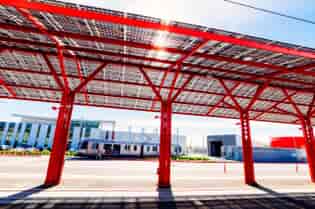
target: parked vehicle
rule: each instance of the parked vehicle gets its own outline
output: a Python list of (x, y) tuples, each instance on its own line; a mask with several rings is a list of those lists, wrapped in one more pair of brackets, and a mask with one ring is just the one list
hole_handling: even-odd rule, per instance
[[(112, 142), (95, 139), (86, 139), (80, 143), (79, 148), (78, 155), (81, 156), (93, 157), (98, 158), (102, 158), (108, 156), (122, 156), (143, 157), (153, 157), (159, 155), (159, 144), (155, 143), (139, 142), (117, 142), (119, 141)], [(180, 145), (172, 145), (171, 152), (172, 150), (172, 155), (183, 155), (183, 151)]]

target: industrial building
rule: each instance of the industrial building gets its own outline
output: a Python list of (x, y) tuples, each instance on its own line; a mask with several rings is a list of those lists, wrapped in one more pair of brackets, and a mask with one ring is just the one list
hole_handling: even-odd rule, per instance
[[(306, 162), (306, 155), (305, 151), (302, 146), (296, 146), (294, 140), (298, 140), (300, 145), (302, 144), (303, 137), (273, 137), (271, 139), (270, 146), (260, 147), (262, 146), (253, 146), (253, 158), (254, 162)], [(218, 157), (230, 160), (243, 161), (242, 144), (241, 140), (241, 136), (234, 134), (223, 134), (221, 135), (211, 135), (207, 136), (207, 141), (208, 155), (214, 157)]]

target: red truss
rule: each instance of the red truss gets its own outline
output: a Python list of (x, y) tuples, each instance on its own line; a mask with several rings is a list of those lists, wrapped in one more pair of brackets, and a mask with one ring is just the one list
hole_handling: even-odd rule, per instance
[(52, 1), (12, 1), (0, 0), (0, 47), (0, 98), (4, 98), (48, 102), (60, 102), (64, 90), (76, 95), (74, 104), (91, 106), (159, 112), (162, 100), (172, 102), (172, 112), (177, 114), (240, 119), (240, 113), (245, 111), (252, 120), (298, 124), (301, 115), (314, 116), (315, 60), (315, 50), (308, 48), (220, 30), (212, 28), (171, 21), (166, 24), (160, 19), (115, 11)]

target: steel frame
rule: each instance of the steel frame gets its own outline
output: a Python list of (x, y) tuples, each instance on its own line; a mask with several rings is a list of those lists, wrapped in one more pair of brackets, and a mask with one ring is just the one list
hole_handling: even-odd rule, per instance
[(50, 39), (56, 44), (57, 51), (60, 67), (61, 70), (64, 83), (64, 90), (66, 91), (70, 91), (69, 85), (65, 68), (64, 63), (63, 48), (62, 44), (55, 36), (51, 35), (47, 32), (47, 30), (43, 24), (34, 17), (31, 14), (28, 10), (17, 7), (17, 11), (19, 11), (22, 15), (23, 16), (32, 23), (35, 27), (36, 28)]
[(47, 55), (46, 54), (42, 54), (43, 57), (53, 77), (55, 81), (59, 87), (60, 89), (64, 89), (65, 88), (57, 73), (49, 59)]
[(302, 129), (305, 142), (305, 150), (307, 155), (307, 159), (311, 181), (315, 183), (315, 143), (313, 127), (311, 122), (312, 112), (314, 101), (314, 95), (313, 97), (310, 105), (305, 113), (301, 110), (294, 100), (291, 95), (289, 95), (288, 91), (284, 89), (283, 93), (290, 102), (296, 113), (297, 117), (300, 122)]
[[(269, 81), (267, 81), (262, 85), (257, 88), (255, 93), (253, 97), (245, 107), (242, 107), (233, 95), (233, 91), (238, 87), (240, 83), (236, 83), (230, 90), (223, 80), (219, 79), (219, 81), (229, 97), (230, 97), (234, 104), (235, 110), (239, 111), (240, 117), (241, 131), (242, 141), (243, 161), (244, 167), (244, 171), (245, 183), (251, 185), (255, 184), (255, 178), (254, 165), (252, 145), (251, 132), (249, 114), (250, 108), (254, 105), (258, 98), (264, 91), (267, 87), (269, 83)], [(220, 101), (224, 101), (224, 96)]]
[(158, 185), (160, 187), (170, 187), (170, 175), (171, 153), (171, 141), (172, 133), (171, 135), (172, 113), (172, 105), (170, 102), (166, 101), (162, 101), (161, 104), (161, 114), (160, 118), (161, 122), (160, 133), (160, 150), (159, 165), (158, 174), (159, 172)]
[(12, 6), (17, 8), (21, 8), (61, 15), (72, 17), (83, 18), (91, 20), (95, 20), (103, 22), (108, 22), (130, 26), (139, 27), (149, 29), (171, 32), (176, 34), (180, 34), (200, 38), (207, 40), (214, 40), (242, 46), (270, 51), (278, 53), (282, 53), (292, 55), (301, 56), (313, 59), (315, 58), (315, 54), (311, 52), (298, 50), (299, 49), (291, 49), (284, 47), (272, 44), (262, 44), (258, 42), (242, 38), (236, 38), (221, 34), (217, 34), (210, 32), (205, 32), (198, 30), (169, 25), (161, 23), (156, 23), (139, 20), (123, 17), (114, 16), (112, 15), (99, 13), (92, 11), (81, 10), (54, 5), (47, 4), (38, 2), (32, 2), (25, 0), (14, 1), (8, 0), (0, 0), (1, 5)]
[(46, 177), (45, 182), (45, 186), (51, 186), (58, 185), (60, 182), (63, 169), (65, 152), (66, 152), (68, 136), (69, 132), (69, 127), (71, 122), (71, 118), (75, 95), (71, 94), (65, 91), (62, 96), (61, 102), (58, 115), (53, 143), (52, 150), (50, 156)]
[[(27, 69), (7, 68), (0, 68), (4, 71), (19, 73), (44, 75), (53, 76), (49, 73), (45, 72), (40, 72), (32, 70)], [(146, 85), (147, 84), (138, 83), (134, 82), (122, 81), (103, 79), (95, 78), (94, 81), (122, 84), (128, 85), (132, 85), (141, 87), (145, 87)], [(213, 92), (209, 91), (197, 90), (184, 88), (183, 87), (182, 92), (196, 93), (203, 94), (208, 94), (216, 96), (225, 96), (225, 94), (223, 93)], [(257, 101), (270, 102), (275, 102), (281, 104), (281, 103), (286, 104), (291, 104), (290, 102), (286, 102), (287, 98), (278, 101), (278, 100), (269, 99), (257, 98)], [(250, 99), (251, 97), (233, 94), (233, 97), (243, 99)], [(80, 79), (80, 77), (78, 76), (72, 75), (68, 75), (69, 78), (76, 79)], [(195, 75), (191, 74), (187, 76), (195, 77), (199, 77), (199, 75)], [(170, 87), (165, 86), (162, 88), (169, 89)], [(297, 103), (299, 105), (306, 106), (305, 104)], [(11, 86), (17, 86), (14, 84), (7, 84)], [(154, 85), (153, 85), (156, 89), (160, 86)], [(180, 89), (175, 87), (175, 91)], [(57, 74), (57, 76), (61, 76), (61, 74)], [(294, 92), (295, 95), (299, 92)], [(147, 68), (146, 68), (145, 70), (151, 70)], [(278, 89), (282, 90), (282, 87)]]
[[(58, 102), (58, 100), (49, 99), (23, 98), (16, 95), (15, 88), (39, 89), (45, 91), (61, 92), (62, 96), (57, 121), (53, 147), (49, 163), (45, 185), (55, 185), (60, 183), (72, 110), (74, 104), (81, 104), (74, 101), (76, 94), (84, 94), (86, 106), (113, 107), (109, 105), (99, 105), (90, 103), (88, 95), (113, 97), (152, 101), (152, 105), (150, 110), (138, 108), (133, 109), (156, 112), (155, 106), (156, 102), (161, 102), (161, 130), (159, 168), (159, 187), (170, 187), (171, 128), (172, 112), (172, 104), (184, 104), (195, 106), (208, 106), (208, 112), (198, 116), (209, 116), (218, 108), (232, 109), (238, 112), (241, 123), (245, 180), (246, 184), (255, 184), (249, 112), (258, 112), (254, 119), (258, 120), (263, 114), (270, 113), (294, 116), (300, 121), (306, 141), (306, 148), (311, 178), (315, 183), (315, 145), (311, 118), (315, 112), (314, 108), (315, 98), (314, 90), (315, 86), (313, 82), (287, 79), (278, 75), (294, 73), (315, 78), (315, 73), (307, 70), (315, 67), (314, 63), (289, 69), (285, 67), (258, 62), (248, 61), (216, 55), (205, 54), (198, 52), (210, 41), (215, 41), (278, 53), (315, 59), (315, 52), (289, 48), (274, 44), (266, 44), (258, 41), (211, 32), (154, 22), (145, 21), (128, 17), (123, 17), (91, 11), (65, 7), (38, 2), (23, 0), (16, 1), (8, 0), (0, 0), (0, 4), (16, 8), (19, 13), (36, 27), (33, 28), (0, 23), (1, 29), (18, 31), (43, 35), (49, 38), (54, 44), (33, 41), (15, 38), (8, 38), (0, 37), (0, 41), (16, 43), (21, 46), (9, 46), (4, 50), (21, 51), (32, 54), (41, 54), (49, 69), (48, 73), (24, 69), (1, 69), (5, 71), (30, 73), (52, 76), (58, 88), (53, 88), (14, 84), (9, 83), (0, 77), (0, 85), (4, 87), (10, 95), (8, 98), (29, 100), (33, 101)], [(124, 41), (48, 29), (29, 12), (36, 11), (66, 16), (136, 27), (161, 31), (198, 38), (198, 44), (190, 50), (182, 50), (174, 48), (160, 47), (149, 44), (142, 44), (130, 41)], [(65, 45), (59, 40), (63, 38), (71, 38), (77, 40), (90, 41), (155, 51), (162, 50), (169, 53), (180, 55), (178, 59), (173, 61), (136, 55), (130, 55), (102, 50)], [(150, 87), (154, 94), (154, 98), (145, 98), (130, 96), (103, 94), (88, 91), (87, 86), (90, 81), (109, 82), (146, 87)], [(143, 76), (145, 83), (138, 83), (127, 81), (118, 81), (94, 78), (109, 64), (137, 67)], [(193, 56), (220, 62), (225, 62), (254, 67), (273, 71), (263, 75), (258, 75), (246, 72), (235, 72), (231, 70), (218, 67), (206, 67), (201, 65), (188, 63), (187, 59)], [(251, 109), (257, 101), (264, 101), (260, 96), (268, 87), (279, 88), (283, 93), (285, 98), (279, 101), (273, 101), (274, 105), (262, 111)], [(198, 77), (216, 79), (224, 89), (225, 93), (202, 91), (186, 88), (193, 79)], [(193, 92), (222, 96), (214, 105), (184, 102), (176, 101), (182, 92)], [(91, 55), (96, 54), (164, 64), (168, 67), (156, 67), (145, 65), (99, 59), (75, 54), (72, 52), (83, 52)], [(257, 88), (253, 97), (246, 97), (251, 101), (244, 107), (236, 100), (247, 96), (237, 95), (233, 93), (241, 84), (251, 84)], [(292, 98), (299, 92), (313, 93), (313, 97), (306, 114), (300, 109), (301, 105)], [(80, 60), (97, 61), (101, 63), (90, 75), (82, 75), (81, 71)], [(68, 75), (65, 66), (65, 58), (75, 59), (76, 67), (78, 76)], [(271, 83), (274, 81), (284, 82), (308, 86), (304, 90), (287, 87), (283, 88)], [(154, 84), (148, 74), (149, 69), (164, 73), (159, 85)], [(243, 79), (237, 79), (215, 76), (211, 74), (213, 72), (243, 76)], [(48, 56), (57, 56), (61, 73), (58, 73), (50, 61)], [(207, 71), (209, 73), (184, 72), (182, 68), (196, 68)], [(44, 47), (50, 51), (27, 49), (21, 49), (22, 45)], [(79, 79), (80, 83), (72, 91), (69, 82), (71, 78)], [(280, 109), (279, 104), (291, 104), (295, 112)], [(170, 86), (164, 86), (165, 80), (171, 71), (174, 75)], [(180, 87), (176, 87), (177, 80), (180, 75), (186, 79)], [(167, 99), (161, 96), (161, 89), (168, 89)], [(234, 84), (232, 88), (228, 87), (225, 81), (232, 81)], [(227, 102), (226, 98), (232, 99), (232, 104)], [(188, 115), (199, 115), (191, 113), (178, 113)], [(131, 109), (133, 108), (115, 107), (122, 109)], [(56, 48), (56, 53), (50, 50)], [(289, 89), (295, 93), (288, 93)], [(229, 118), (227, 115), (222, 118)]]
[[(200, 70), (204, 70), (218, 72), (223, 72), (228, 73), (232, 75), (241, 75), (247, 77), (248, 77), (248, 79), (240, 81), (241, 80), (236, 80), (234, 81), (240, 82), (246, 84), (246, 83), (250, 83), (254, 85), (258, 85), (259, 83), (255, 81), (256, 76), (255, 75), (243, 72), (232, 72), (234, 71), (218, 68), (204, 67), (202, 66), (189, 64), (185, 64), (184, 66), (191, 67), (196, 67), (200, 69)], [(115, 64), (121, 64), (131, 66), (139, 67), (143, 67), (163, 72), (165, 71), (165, 68), (149, 66), (146, 65), (136, 64), (125, 62), (119, 62), (107, 60), (97, 59), (89, 57), (80, 56), (76, 56), (82, 60), (95, 61), (101, 61), (110, 63)], [(309, 92), (313, 92), (314, 87), (315, 87), (313, 83), (306, 83), (302, 81), (297, 81), (289, 80), (282, 78), (276, 78), (268, 77), (268, 79), (273, 80), (286, 82), (291, 83), (306, 85), (311, 86), (308, 88), (303, 89), (305, 90), (298, 89), (291, 87), (286, 87), (284, 88), (300, 91)], [(44, 53), (48, 55), (55, 55), (55, 53), (49, 52), (45, 52), (41, 50), (25, 49), (14, 47), (10, 46), (12, 47), (8, 47), (8, 49), (25, 53), (29, 53), (32, 54), (37, 53), (41, 54)], [(203, 74), (194, 73), (187, 71), (183, 72), (181, 72), (182, 76), (184, 74), (193, 74), (197, 76), (200, 76), (204, 77), (207, 75)], [(278, 88), (282, 88), (281, 87), (271, 84), (269, 84), (269, 86)], [(229, 80), (233, 81), (234, 79), (229, 78), (220, 78), (224, 80)], [(64, 54), (65, 57), (71, 58), (74, 56), (70, 55), (66, 55)], [(261, 79), (266, 79), (263, 77), (261, 77)], [(148, 60), (144, 59), (144, 60), (149, 61), (151, 60)]]
[[(81, 68), (81, 64), (79, 59), (75, 56), (74, 58), (75, 60), (77, 70), (80, 80), (81, 83), (82, 81), (83, 83), (84, 79), (82, 75)], [(89, 102), (89, 98), (87, 93), (87, 90), (88, 92), (87, 87), (83, 87), (83, 91), (84, 89), (86, 92), (84, 95), (86, 104), (90, 103)]]
[(7, 90), (8, 94), (12, 96), (12, 97), (16, 97), (16, 92), (10, 87), (12, 86), (10, 86), (4, 81), (5, 80), (1, 78), (1, 74), (0, 76), (0, 86), (2, 86)]
[(253, 155), (252, 144), (251, 139), (251, 135), (250, 122), (248, 112), (240, 112), (241, 132), (242, 138), (242, 142), (243, 148), (242, 146), (243, 154), (244, 171), (245, 179), (245, 183), (251, 185), (255, 184), (256, 183), (255, 178), (254, 166)]
[[(250, 61), (246, 61), (228, 58), (216, 55), (196, 54), (200, 57), (210, 60), (214, 60), (218, 61), (234, 63), (241, 65), (253, 66), (258, 68), (271, 69), (277, 71), (263, 76), (256, 76), (252, 74), (244, 72), (238, 72), (245, 76), (250, 76), (251, 78), (246, 80), (248, 81), (258, 79), (263, 79), (267, 78), (275, 80), (283, 81), (291, 83), (299, 83), (307, 85), (315, 85), (312, 83), (307, 83), (296, 80), (295, 81), (283, 78), (277, 77), (275, 76), (291, 73), (298, 73), (302, 75), (311, 76), (315, 76), (315, 73), (310, 71), (305, 71), (315, 66), (312, 64), (288, 70), (287, 68), (261, 63), (257, 63)], [(84, 52), (92, 54), (99, 54), (119, 57), (123, 57), (140, 60), (156, 62), (165, 64), (169, 64), (176, 67), (176, 62), (154, 58), (150, 58), (133, 55), (128, 55), (112, 53), (107, 51), (102, 51), (94, 49), (81, 48), (77, 47), (69, 46), (62, 46), (66, 49), (79, 52)], [(28, 44), (38, 46), (51, 48), (53, 45), (45, 43), (33, 42), (34, 41), (7, 38), (0, 37), (0, 40), (12, 42), (16, 42), (22, 44)], [(185, 63), (181, 66), (193, 67), (195, 68), (206, 69), (214, 71), (220, 71), (232, 74), (236, 73), (228, 69), (205, 67), (200, 65)], [(164, 72), (162, 82), (165, 78), (166, 73)], [(185, 57), (188, 55), (184, 53)], [(172, 69), (171, 67), (167, 70)], [(137, 44), (133, 44), (133, 46)]]

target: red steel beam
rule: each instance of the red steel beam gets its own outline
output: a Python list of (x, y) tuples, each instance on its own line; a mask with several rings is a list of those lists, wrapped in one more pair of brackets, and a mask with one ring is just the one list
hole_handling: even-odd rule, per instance
[(3, 86), (9, 94), (10, 95), (13, 97), (16, 97), (17, 96), (15, 91), (9, 86), (7, 85), (5, 81), (1, 78), (1, 74), (0, 76), (0, 86)]
[(80, 91), (81, 91), (81, 89), (85, 87), (88, 83), (89, 82), (94, 79), (97, 74), (105, 68), (108, 63), (104, 63), (102, 64), (95, 69), (91, 74), (74, 89), (73, 92), (76, 93)]
[(40, 2), (33, 2), (25, 0), (14, 1), (10, 0), (1, 0), (0, 3), (5, 6), (12, 6), (14, 7), (28, 9), (36, 11), (44, 12), (71, 17), (75, 17), (90, 20), (94, 20), (104, 22), (109, 22), (115, 24), (119, 24), (146, 29), (150, 29), (154, 30), (165, 31), (172, 33), (184, 35), (191, 36), (208, 40), (214, 40), (242, 46), (264, 50), (291, 55), (304, 57), (314, 59), (315, 57), (315, 53), (309, 51), (305, 51), (297, 49), (288, 48), (274, 44), (270, 43), (264, 43), (244, 38), (239, 38), (222, 34), (218, 34), (213, 32), (206, 32), (195, 29), (187, 28), (182, 27), (173, 25), (169, 25), (161, 23), (150, 22), (142, 20), (134, 19), (127, 17), (114, 16), (114, 15), (85, 10), (74, 8), (69, 8), (57, 5), (48, 4)]
[(161, 86), (163, 86), (165, 80), (167, 75), (171, 69), (177, 66), (174, 77), (171, 84), (171, 88), (168, 94), (168, 98), (167, 99), (169, 102), (172, 96), (173, 90), (179, 74), (182, 70), (182, 66), (181, 66), (183, 62), (193, 55), (199, 50), (205, 46), (206, 44), (207, 46), (208, 41), (202, 41), (199, 43), (191, 49), (189, 53), (183, 56), (179, 59), (175, 62), (177, 63), (172, 64), (164, 74), (161, 82), (159, 90), (160, 88), (161, 90)]
[(30, 12), (24, 9), (17, 7), (17, 11), (19, 12), (29, 21), (41, 32), (45, 35), (55, 43), (57, 48), (58, 56), (60, 67), (63, 77), (64, 83), (64, 87), (66, 91), (68, 91), (70, 90), (66, 72), (64, 64), (64, 59), (63, 54), (62, 45), (58, 39), (48, 33), (46, 27), (39, 21), (34, 17), (32, 16)]
[(248, 111), (253, 106), (260, 96), (266, 89), (269, 85), (269, 84), (271, 81), (272, 80), (267, 80), (269, 81), (264, 82), (264, 84), (258, 87), (253, 97), (248, 105), (247, 104), (246, 110)]
[[(155, 110), (151, 111), (150, 109), (138, 108), (124, 107), (120, 107), (112, 105), (97, 104), (89, 103), (88, 105), (84, 103), (77, 102), (73, 103), (76, 105), (93, 107), (106, 108), (117, 109), (126, 110), (130, 110), (148, 112), (160, 112), (159, 110)], [(0, 98), (5, 99), (9, 99), (20, 100), (38, 102), (55, 103), (59, 103), (60, 101), (59, 100), (31, 98), (20, 97), (18, 96), (13, 98), (13, 97), (4, 96), (0, 96)], [(204, 114), (195, 113), (183, 112), (173, 111), (173, 114), (184, 115), (189, 116), (208, 117), (230, 119), (240, 119), (237, 117), (228, 116), (220, 115), (221, 116), (215, 115), (207, 116)], [(259, 119), (255, 121), (266, 122), (273, 122), (282, 124), (297, 125), (297, 124), (296, 120), (295, 120), (291, 122), (280, 121), (272, 120), (274, 121), (268, 120)]]
[(235, 98), (232, 93), (232, 90), (227, 87), (225, 83), (222, 79), (218, 79), (219, 82), (222, 86), (227, 94), (231, 99), (235, 105), (238, 111), (242, 111), (242, 109), (243, 109)]
[[(256, 85), (258, 84), (252, 79), (248, 79), (256, 76), (250, 73), (241, 72), (237, 72), (220, 68), (216, 68), (206, 67), (196, 66), (189, 64), (185, 64), (185, 66), (192, 67), (197, 67), (202, 70), (206, 70), (210, 72), (212, 71), (221, 73), (224, 72), (228, 74), (236, 75), (240, 76), (246, 76), (249, 78), (241, 82), (245, 83), (250, 83)], [(130, 63), (123, 63), (115, 61), (107, 60), (100, 60), (95, 58), (80, 56), (76, 56), (83, 60), (94, 61), (101, 62), (99, 61), (110, 62), (114, 64), (122, 64), (130, 66), (139, 67), (143, 67), (150, 68), (150, 69), (164, 72), (167, 69), (163, 68), (150, 66), (146, 65), (142, 65)], [(281, 78), (275, 78), (274, 80), (293, 83), (297, 85), (307, 85), (311, 87), (309, 89), (304, 87), (304, 91), (306, 91), (313, 92), (314, 84), (312, 83), (306, 83), (302, 81), (295, 81), (287, 79)], [(10, 49), (14, 49), (16, 51), (21, 51), (27, 53), (33, 53), (35, 52), (40, 53), (44, 53), (52, 55), (54, 55), (54, 53), (50, 52), (45, 52), (40, 50), (22, 49), (14, 47), (10, 47)], [(201, 76), (202, 75), (200, 74), (186, 71), (180, 73), (185, 74), (193, 74)], [(292, 87), (285, 87), (288, 89), (297, 90), (296, 88)], [(270, 84), (270, 86), (274, 87), (278, 87), (277, 86)], [(232, 80), (233, 82), (233, 79), (229, 79), (225, 78), (224, 80)], [(240, 81), (234, 79), (234, 81)], [(66, 56), (69, 57), (74, 57), (72, 56)]]
[(149, 85), (149, 86), (152, 90), (155, 95), (155, 97), (152, 102), (154, 102), (156, 99), (157, 98), (160, 100), (158, 101), (162, 101), (162, 98), (159, 91), (157, 89), (147, 74), (143, 69), (144, 68), (139, 68), (140, 73), (141, 73), (146, 81)]
[[(200, 54), (200, 56), (210, 56), (209, 59), (217, 60), (220, 61), (236, 63), (241, 65), (245, 65), (277, 70), (277, 71), (272, 73), (261, 76), (262, 75), (246, 74), (252, 76), (250, 80), (271, 78), (276, 80), (279, 79), (288, 82), (295, 82), (288, 79), (278, 78), (274, 78), (280, 74), (291, 73), (300, 73), (307, 76), (315, 76), (315, 72), (305, 72), (305, 70), (315, 66), (313, 63), (308, 65), (303, 66), (290, 69), (290, 70), (286, 68), (282, 67), (278, 67), (262, 63), (258, 63), (247, 61), (238, 60), (230, 58), (225, 57), (221, 57), (217, 55), (208, 55)], [(144, 57), (135, 55), (128, 55), (120, 54), (104, 51), (92, 49), (83, 48), (68, 46), (63, 46), (70, 50), (77, 51), (81, 51), (94, 54), (97, 53), (110, 56), (120, 57), (124, 57), (132, 59), (147, 61), (173, 65), (175, 62), (153, 58)], [(51, 47), (51, 44), (41, 43), (24, 40), (18, 40), (19, 43), (26, 43), (31, 44), (48, 47)], [(187, 63), (182, 66), (195, 67), (203, 67), (199, 65), (189, 64)], [(0, 36), (0, 40), (9, 41), (12, 39), (6, 38), (1, 38)], [(217, 70), (222, 70), (224, 69), (217, 68)]]
[[(240, 65), (244, 65), (256, 67), (266, 69), (275, 70), (278, 72), (273, 72), (266, 76), (270, 77), (274, 77), (281, 74), (294, 72), (299, 73), (305, 75), (314, 76), (315, 74), (314, 72), (309, 72), (305, 70), (313, 66), (313, 64), (290, 69), (280, 66), (273, 65), (264, 63), (259, 63), (251, 61), (247, 61), (216, 55), (212, 55), (199, 53), (195, 53), (194, 56), (204, 58), (208, 60), (213, 60), (221, 62), (230, 62), (235, 63)], [(65, 37), (82, 40), (86, 40), (95, 42), (99, 42), (107, 44), (111, 44), (123, 46), (127, 46), (137, 48), (149, 50), (159, 50), (161, 49), (153, 45), (148, 45), (144, 44), (125, 41), (121, 41), (117, 40), (94, 36), (89, 36), (81, 34), (77, 34), (61, 31), (48, 31), (49, 34), (54, 36)], [(21, 26), (8, 25), (0, 23), (0, 28), (20, 31), (24, 32), (39, 33), (32, 28)], [(104, 54), (113, 55), (113, 53), (93, 49), (83, 48), (72, 46), (63, 46), (67, 49), (75, 51), (83, 51), (89, 53), (100, 53)], [(163, 48), (163, 51), (167, 51), (165, 52), (180, 54), (184, 56), (187, 55), (187, 52), (173, 48)], [(45, 46), (49, 46), (49, 43), (37, 42), (33, 42), (28, 40), (24, 40), (24, 44), (33, 44)], [(0, 39), (3, 40), (11, 41), (15, 40), (16, 42), (23, 43), (23, 40), (1, 37)], [(164, 62), (167, 64), (168, 60), (160, 60), (160, 62)], [(135, 59), (138, 56), (134, 56)], [(133, 55), (128, 55), (131, 57)]]
[(305, 142), (305, 149), (307, 156), (307, 160), (309, 168), (310, 177), (312, 182), (315, 183), (315, 144), (314, 133), (312, 123), (310, 118), (306, 117), (307, 118), (300, 118), (302, 128)]
[[(81, 83), (82, 81), (83, 83), (84, 79), (82, 75), (81, 68), (81, 64), (79, 59), (75, 56), (74, 57), (75, 61), (77, 70), (80, 80)], [(87, 93), (84, 94), (84, 95), (86, 103), (88, 104), (89, 103), (89, 99)], [(83, 90), (86, 89), (86, 92), (87, 90), (88, 89), (83, 87)]]
[(280, 77), (276, 77), (276, 76), (293, 73), (300, 74), (307, 76), (309, 76), (314, 77), (313, 72), (306, 71), (304, 71), (313, 67), (315, 67), (315, 63), (312, 63), (304, 66), (291, 68), (292, 69), (281, 69), (275, 72), (267, 74), (261, 75), (257, 75), (251, 78), (254, 79), (269, 79), (269, 80), (273, 79), (275, 80), (280, 78), (281, 79)]
[(185, 81), (182, 85), (177, 91), (171, 100), (172, 102), (176, 101), (176, 100), (180, 94), (184, 91), (185, 91), (186, 86), (187, 86), (194, 77), (194, 75), (190, 75)]
[(70, 91), (69, 83), (68, 80), (66, 71), (64, 62), (63, 49), (61, 47), (57, 46), (58, 56), (58, 58), (63, 79), (65, 88), (66, 91)]
[(64, 158), (67, 147), (67, 143), (72, 112), (74, 101), (74, 95), (68, 92), (64, 92), (62, 96), (61, 102), (58, 115), (53, 143), (52, 150), (50, 156), (45, 183), (46, 186), (51, 186), (58, 185), (60, 182), (63, 169), (64, 162)]
[(244, 167), (245, 183), (249, 185), (252, 185), (256, 183), (255, 179), (254, 164), (253, 156), (252, 143), (251, 136), (250, 121), (249, 117), (248, 112), (240, 112), (241, 131), (242, 139), (243, 161)]
[(226, 98), (226, 96), (222, 96), (222, 98), (213, 106), (209, 107), (208, 112), (207, 111), (206, 115), (211, 115), (215, 109), (216, 110), (219, 106), (219, 105), (223, 103), (225, 98)]
[[(179, 75), (180, 71), (182, 71), (182, 66), (180, 63), (179, 66), (178, 64), (174, 74), (174, 79), (173, 77), (172, 82), (170, 88), (170, 89), (167, 96), (167, 101), (171, 101), (171, 99), (175, 85)], [(160, 86), (159, 90), (163, 89), (160, 87), (164, 85), (163, 84), (165, 80), (166, 76), (168, 73), (168, 71), (167, 71), (165, 72), (164, 73), (163, 78), (161, 83)], [(165, 78), (164, 76), (165, 74)]]
[(283, 114), (290, 115), (296, 117), (298, 117), (298, 115), (289, 111), (283, 109), (276, 106), (277, 107), (272, 108), (274, 109), (283, 113)]
[[(37, 71), (30, 70), (26, 69), (6, 68), (1, 68), (2, 70), (12, 72), (21, 73), (25, 73), (43, 75), (52, 76), (50, 73)], [(148, 87), (146, 84), (142, 83), (123, 81), (104, 79), (95, 79), (92, 81), (105, 82), (106, 82), (118, 84), (132, 85), (142, 87)], [(226, 96), (226, 94), (222, 93), (207, 91), (197, 90), (184, 88), (183, 91), (191, 93), (205, 94), (209, 94), (217, 96)], [(259, 98), (258, 101), (269, 102), (280, 102), (277, 100), (269, 99), (265, 99)], [(251, 97), (239, 95), (232, 95), (236, 98), (249, 99), (251, 99)], [(75, 79), (79, 79), (79, 77), (75, 75), (68, 75), (69, 78)], [(299, 105), (304, 106), (308, 106), (308, 105), (301, 103), (296, 103)], [(281, 103), (287, 104), (291, 104), (290, 102), (286, 102), (281, 100), (279, 101), (283, 101)], [(162, 88), (168, 89), (171, 87), (164, 87)], [(157, 88), (160, 86), (154, 85), (155, 88)], [(197, 75), (188, 75), (191, 76), (199, 76)], [(61, 73), (56, 75), (61, 76)], [(178, 90), (178, 87), (174, 89)]]
[(47, 55), (46, 54), (42, 54), (42, 56), (46, 63), (55, 81), (59, 87), (60, 89), (64, 89), (64, 85), (63, 84), (59, 78), (58, 74), (57, 73), (49, 59)]
[(159, 162), (159, 172), (158, 186), (161, 188), (166, 187), (170, 187), (171, 183), (170, 184), (170, 179), (171, 171), (170, 173), (171, 155), (171, 144), (172, 136), (171, 132), (172, 128), (172, 103), (171, 103), (167, 101), (161, 101), (161, 114), (160, 121), (161, 119), (160, 130), (160, 141)]
[[(159, 89), (159, 94), (164, 84), (165, 80), (169, 72), (175, 67), (177, 67), (176, 71), (175, 72), (174, 77), (171, 84), (171, 88), (169, 92), (167, 97), (167, 101), (170, 101), (172, 96), (173, 90), (179, 74), (182, 69), (181, 68), (182, 63), (191, 56), (208, 43), (208, 41), (203, 41), (201, 42), (191, 49), (191, 51), (178, 59), (175, 63), (171, 64), (168, 68), (164, 73), (161, 81)], [(154, 108), (155, 103), (153, 101), (151, 108), (151, 109), (155, 109)]]
[(311, 118), (308, 114), (308, 111), (305, 115), (303, 113), (293, 99), (284, 88), (283, 92), (284, 94), (291, 103), (291, 104), (297, 113), (301, 124), (305, 141), (305, 148), (307, 156), (307, 160), (309, 168), (310, 177), (312, 182), (315, 183), (315, 144), (314, 133)]
[[(223, 103), (227, 95), (225, 95), (214, 105), (216, 106), (210, 107), (209, 108), (209, 109), (207, 113), (207, 115), (209, 115), (222, 103)], [(231, 88), (231, 92), (233, 92), (241, 83), (239, 82), (237, 83)], [(234, 97), (233, 94), (232, 96)]]
[(314, 108), (315, 100), (315, 94), (314, 92), (312, 100), (308, 108), (307, 115), (308, 117), (312, 117), (312, 112)]
[(291, 97), (286, 89), (283, 89), (282, 91), (284, 95), (291, 104), (291, 105), (294, 109), (299, 117), (300, 117), (304, 118), (304, 114), (302, 113), (300, 109), (294, 101), (292, 97), (292, 95)]
[[(230, 109), (232, 109), (238, 111), (238, 109), (234, 106), (233, 105), (224, 101), (222, 102), (223, 105), (226, 105), (222, 107), (227, 108), (230, 107)], [(227, 107), (226, 107), (227, 106)]]
[[(109, 97), (125, 99), (137, 100), (146, 101), (153, 101), (152, 98), (146, 97), (141, 97), (121, 95), (110, 94), (100, 93), (95, 93), (83, 91), (79, 92), (76, 93), (78, 94), (83, 94), (87, 93), (91, 96), (96, 96)], [(58, 92), (62, 92), (63, 91), (57, 88), (53, 89), (53, 88), (37, 86), (17, 85), (11, 84), (10, 87), (26, 89), (37, 91), (36, 90), (50, 91), (54, 93)], [(212, 105), (201, 103), (184, 102), (178, 101), (176, 101), (172, 103), (174, 104), (183, 105), (189, 105), (197, 108), (200, 107), (214, 107), (214, 105)], [(229, 104), (228, 103), (228, 107), (224, 106), (215, 106), (218, 108), (222, 108), (235, 110), (235, 107)], [(283, 115), (287, 115), (287, 113), (281, 113), (269, 111), (266, 112), (267, 113)], [(266, 111), (263, 110), (257, 110), (253, 109), (252, 112), (263, 113)]]
[[(277, 102), (267, 109), (266, 112), (267, 112), (275, 108), (280, 104), (284, 103), (287, 99), (286, 97), (280, 101)], [(254, 117), (253, 120), (257, 120), (258, 118), (264, 114), (264, 112), (263, 112), (259, 114)], [(291, 94), (289, 95), (292, 96), (293, 96), (297, 93), (295, 92)], [(290, 101), (289, 104), (291, 104)]]

